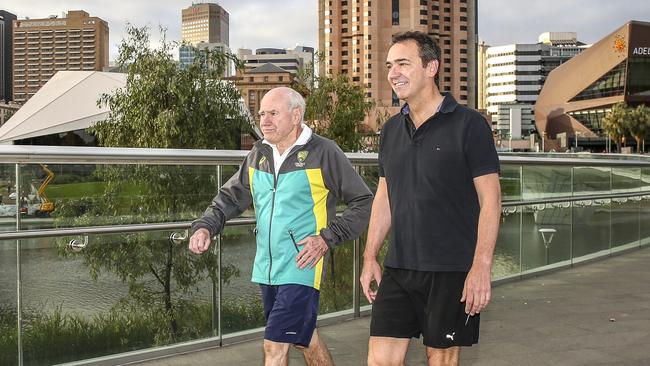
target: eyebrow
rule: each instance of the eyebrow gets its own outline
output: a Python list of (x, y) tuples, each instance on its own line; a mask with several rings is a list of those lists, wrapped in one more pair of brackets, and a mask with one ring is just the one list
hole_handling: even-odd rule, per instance
[(391, 64), (401, 62), (401, 61), (405, 61), (409, 62), (411, 61), (407, 58), (398, 58), (400, 59), (396, 59), (392, 61), (386, 61), (386, 65), (390, 65)]

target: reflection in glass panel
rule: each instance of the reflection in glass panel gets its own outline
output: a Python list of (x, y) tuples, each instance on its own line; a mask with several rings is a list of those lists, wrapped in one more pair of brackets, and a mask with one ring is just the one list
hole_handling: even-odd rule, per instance
[(221, 329), (223, 334), (261, 327), (265, 324), (260, 288), (258, 284), (251, 282), (252, 272), (256, 249), (254, 226), (227, 226), (222, 233), (222, 265), (225, 270), (222, 291), (222, 309), (221, 313), (222, 321)]
[(571, 212), (570, 203), (556, 203), (554, 204), (541, 204), (525, 206), (522, 218), (522, 270), (524, 271), (555, 263), (571, 260)]
[[(59, 227), (185, 221), (192, 220), (199, 216), (208, 205), (218, 190), (216, 166), (138, 165), (92, 165), (31, 164), (21, 167), (21, 177), (26, 219), (34, 219), (30, 228)], [(227, 166), (223, 167), (224, 177), (229, 177), (237, 167)]]
[(613, 193), (617, 193), (634, 192), (639, 191), (640, 187), (640, 179), (641, 173), (640, 168), (618, 167), (613, 167), (611, 171), (612, 171), (612, 189)]
[(640, 202), (640, 231), (641, 245), (650, 245), (650, 195), (645, 195)]
[(2, 220), (2, 224), (0, 227), (1, 231), (15, 230), (16, 224), (15, 225), (16, 211), (16, 198), (17, 196), (20, 203), (20, 195), (17, 195), (15, 191), (15, 164), (0, 164), (0, 216)]
[(611, 200), (593, 200), (591, 201), (579, 201), (574, 203), (572, 216), (573, 220), (573, 231), (572, 235), (573, 251), (573, 257), (577, 258), (604, 250), (609, 250), (610, 246), (610, 210)]
[(639, 203), (636, 199), (626, 198), (614, 198), (612, 201), (611, 215), (612, 225), (612, 247), (624, 246), (628, 245), (635, 246), (639, 246)]
[(24, 327), (23, 338), (25, 363), (30, 365), (60, 363), (212, 336), (210, 296), (212, 274), (217, 270), (216, 256), (212, 253), (205, 253), (199, 257), (189, 253), (186, 246), (171, 244), (168, 231), (112, 235), (89, 235), (87, 247), (79, 252), (71, 252), (66, 245), (71, 238), (50, 238), (26, 240), (21, 249)]
[(650, 168), (642, 168), (641, 171), (641, 190), (644, 191), (650, 191)]
[(603, 167), (573, 167), (574, 174), (573, 181), (573, 195), (605, 194), (610, 193), (611, 187), (611, 181), (610, 176), (611, 172), (611, 168)]
[(529, 166), (523, 166), (523, 190), (522, 194), (524, 200), (528, 200), (555, 197), (571, 196), (571, 167)]
[(521, 200), (521, 167), (514, 165), (507, 165), (503, 164), (505, 165), (501, 165), (500, 180), (502, 199), (503, 201), (508, 200)]
[(324, 281), (321, 288), (319, 314), (325, 314), (343, 310), (352, 309), (353, 283), (359, 279), (353, 278), (354, 244), (351, 240), (340, 244), (333, 250), (326, 253), (326, 261)]
[(16, 365), (18, 360), (17, 323), (17, 309), (16, 260), (16, 241), (0, 241), (0, 365)]
[(501, 221), (494, 256), (492, 272), (494, 280), (515, 275), (520, 273), (520, 236), (521, 232), (520, 227), (520, 213), (516, 207), (505, 207), (501, 216)]

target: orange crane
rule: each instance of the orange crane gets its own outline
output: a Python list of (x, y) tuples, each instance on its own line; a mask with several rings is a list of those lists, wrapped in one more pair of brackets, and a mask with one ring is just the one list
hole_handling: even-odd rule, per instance
[(37, 191), (38, 195), (41, 199), (41, 204), (39, 210), (42, 213), (48, 214), (53, 211), (55, 207), (53, 202), (49, 200), (45, 193), (46, 186), (54, 179), (55, 174), (44, 164), (39, 164), (42, 168), (47, 174), (47, 176), (43, 182), (42, 182)]

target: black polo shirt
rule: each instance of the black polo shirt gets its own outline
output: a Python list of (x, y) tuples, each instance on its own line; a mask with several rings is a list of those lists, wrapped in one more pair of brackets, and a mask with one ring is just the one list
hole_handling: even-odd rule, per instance
[(499, 162), (490, 127), (482, 116), (474, 110), (458, 104), (450, 94), (444, 93), (444, 99), (439, 110), (416, 130), (409, 114), (408, 104), (400, 112), (388, 120), (381, 131), (379, 151), (379, 175), (386, 178), (392, 218), (391, 241), (384, 264), (390, 267), (424, 271), (468, 271), (472, 264), (476, 243), (480, 205), (473, 182), (473, 178), (499, 171)]

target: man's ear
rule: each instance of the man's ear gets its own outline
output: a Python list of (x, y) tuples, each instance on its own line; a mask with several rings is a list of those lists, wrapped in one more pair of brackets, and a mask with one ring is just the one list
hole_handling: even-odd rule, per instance
[(296, 107), (292, 111), (292, 120), (293, 124), (297, 126), (300, 124), (301, 120), (301, 114), (300, 109)]
[(432, 77), (433, 77), (438, 73), (439, 69), (439, 61), (437, 60), (431, 60), (427, 66), (427, 73)]

